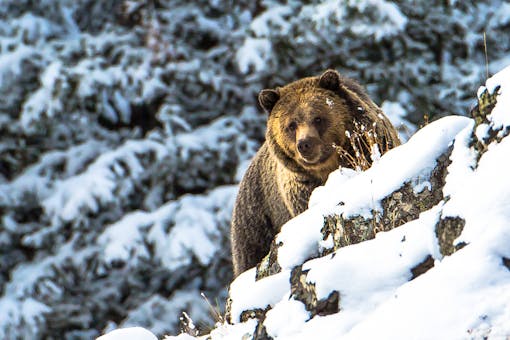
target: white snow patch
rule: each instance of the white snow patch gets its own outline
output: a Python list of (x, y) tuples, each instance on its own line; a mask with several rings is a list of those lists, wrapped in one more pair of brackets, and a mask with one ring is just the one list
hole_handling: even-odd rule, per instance
[(287, 299), (283, 302), (278, 304), (272, 309), (266, 313), (266, 318), (264, 322), (268, 335), (274, 338), (278, 338), (291, 335), (295, 332), (298, 326), (300, 326), (309, 319), (309, 315), (305, 308), (304, 304), (302, 302), (292, 299)]
[[(349, 332), (345, 338), (350, 339), (370, 338), (375, 336), (380, 339), (394, 339), (471, 338), (469, 335), (481, 327), (488, 329), (484, 321), (491, 323), (493, 331), (489, 329), (487, 335), (495, 339), (504, 338), (510, 334), (510, 319), (501, 320), (501, 317), (509, 317), (508, 306), (510, 299), (510, 276), (507, 269), (501, 265), (501, 259), (493, 256), (485, 256), (474, 249), (466, 248), (447, 258), (424, 275), (404, 285), (398, 290), (393, 299), (389, 299), (380, 307), (376, 309)], [(506, 311), (503, 315), (499, 311)]]
[(254, 19), (250, 25), (250, 30), (254, 33), (256, 37), (267, 37), (271, 36), (271, 32), (278, 32), (278, 34), (284, 35), (288, 32), (290, 25), (286, 17), (292, 13), (292, 10), (289, 6), (277, 5), (275, 6), (271, 6), (265, 11), (260, 15)]
[(56, 181), (55, 192), (42, 203), (47, 214), (55, 220), (69, 221), (75, 219), (84, 211), (97, 212), (100, 206), (116, 200), (115, 189), (119, 187), (122, 178), (126, 176), (137, 179), (145, 170), (141, 163), (140, 157), (149, 153), (153, 153), (156, 159), (160, 159), (168, 153), (168, 149), (163, 145), (154, 141), (145, 140), (141, 141), (129, 141), (114, 151), (102, 154), (82, 173), (62, 181)]
[(268, 39), (262, 38), (247, 38), (239, 49), (236, 54), (236, 58), (237, 64), (241, 73), (245, 74), (250, 72), (250, 68), (253, 68), (253, 72), (258, 72), (266, 68), (266, 65), (272, 56), (272, 48), (271, 43)]
[(131, 328), (117, 329), (112, 331), (104, 335), (97, 338), (97, 340), (157, 340), (157, 338), (154, 334), (147, 330), (143, 328), (139, 327), (129, 327)]
[(232, 325), (225, 324), (217, 328), (210, 333), (211, 340), (218, 340), (220, 339), (225, 340), (229, 340), (250, 339), (254, 331), (257, 324), (256, 320), (252, 319), (245, 322)]
[(238, 276), (231, 284), (229, 292), (232, 299), (231, 312), (232, 322), (237, 323), (243, 311), (256, 308), (264, 309), (268, 306), (272, 306), (283, 297), (286, 293), (290, 275), (290, 271), (286, 270), (274, 275), (255, 281), (255, 267)]

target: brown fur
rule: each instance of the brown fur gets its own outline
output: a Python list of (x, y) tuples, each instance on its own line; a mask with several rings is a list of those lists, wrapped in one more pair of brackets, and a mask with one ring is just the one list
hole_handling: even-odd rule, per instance
[(340, 166), (350, 166), (337, 152), (338, 146), (348, 152), (352, 150), (345, 132), (354, 130), (354, 122), (371, 128), (375, 121), (379, 144), (384, 146), (383, 151), (398, 145), (399, 141), (395, 129), (384, 115), (379, 107), (372, 102), (361, 86), (352, 80), (341, 76), (336, 71), (328, 70), (319, 77), (304, 78), (277, 89), (260, 91), (259, 102), (269, 115), (267, 125), (266, 140), (252, 161), (241, 183), (232, 218), (231, 234), (234, 276), (256, 265), (268, 252), (270, 244), (283, 224), (306, 209), (311, 192), (318, 186), (324, 184), (329, 174)]

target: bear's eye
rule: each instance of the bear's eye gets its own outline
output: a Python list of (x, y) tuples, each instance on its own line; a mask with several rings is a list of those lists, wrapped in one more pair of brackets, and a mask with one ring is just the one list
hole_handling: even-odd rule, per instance
[(358, 106), (356, 109), (358, 114), (362, 114), (366, 111), (365, 110), (362, 106)]
[(291, 122), (290, 124), (289, 122), (288, 129), (289, 131), (293, 132), (295, 131), (297, 127), (297, 123), (295, 122)]
[(317, 125), (322, 123), (322, 118), (320, 117), (315, 117), (314, 119), (314, 123), (317, 124)]

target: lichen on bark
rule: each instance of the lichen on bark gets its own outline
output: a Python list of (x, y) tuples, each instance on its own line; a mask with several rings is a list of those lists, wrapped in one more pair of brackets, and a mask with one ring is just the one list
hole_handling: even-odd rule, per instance
[(240, 318), (241, 322), (244, 322), (250, 319), (257, 319), (257, 324), (254, 331), (253, 335), (250, 339), (257, 340), (272, 340), (272, 338), (268, 335), (264, 325), (263, 324), (267, 313), (272, 307), (268, 305), (265, 309), (259, 308), (248, 310), (242, 312)]
[(265, 317), (266, 312), (272, 308), (268, 305), (265, 309), (259, 308), (252, 309), (243, 311), (240, 316), (240, 322), (244, 322), (250, 319), (254, 319), (263, 320)]
[(310, 312), (310, 319), (317, 315), (323, 316), (333, 314), (339, 312), (340, 295), (338, 291), (334, 290), (324, 299), (318, 299), (317, 296), (314, 283), (307, 282), (307, 270), (302, 271), (302, 266), (297, 266), (292, 270), (290, 279), (291, 287), (291, 296), (295, 299), (303, 303), (307, 311)]
[(477, 99), (477, 105), (470, 111), (471, 115), (475, 121), (475, 126), (485, 123), (489, 123), (488, 115), (491, 113), (497, 102), (497, 95), (501, 86), (498, 86), (490, 93), (486, 87), (480, 94)]
[(269, 276), (279, 273), (282, 270), (277, 260), (278, 248), (283, 244), (279, 243), (277, 244), (274, 239), (270, 246), (270, 250), (269, 252), (256, 267), (256, 281)]
[(464, 247), (466, 243), (455, 244), (455, 240), (459, 237), (463, 229), (465, 224), (465, 220), (459, 217), (452, 217), (448, 216), (446, 217), (441, 217), (436, 226), (435, 230), (437, 239), (439, 244), (440, 252), (443, 256), (447, 256), (451, 255), (458, 250)]
[[(510, 133), (510, 126), (502, 127), (495, 127), (489, 116), (496, 104), (500, 88), (500, 86), (498, 86), (490, 93), (486, 87), (480, 94), (477, 99), (478, 100), (477, 104), (470, 112), (475, 122), (475, 127), (473, 130), (469, 146), (473, 148), (477, 153), (477, 157), (476, 161), (478, 162), (483, 154), (487, 151), (489, 143), (495, 142), (499, 142)], [(485, 135), (482, 139), (479, 139), (476, 134), (476, 128), (481, 125), (487, 125), (487, 131)]]

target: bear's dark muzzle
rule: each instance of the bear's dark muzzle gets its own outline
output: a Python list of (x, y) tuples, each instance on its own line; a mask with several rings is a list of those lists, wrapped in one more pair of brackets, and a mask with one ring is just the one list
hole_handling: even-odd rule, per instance
[(300, 155), (303, 159), (309, 162), (313, 162), (317, 160), (320, 156), (319, 151), (319, 147), (318, 149), (319, 144), (316, 138), (306, 138), (299, 140), (297, 143), (297, 148)]

